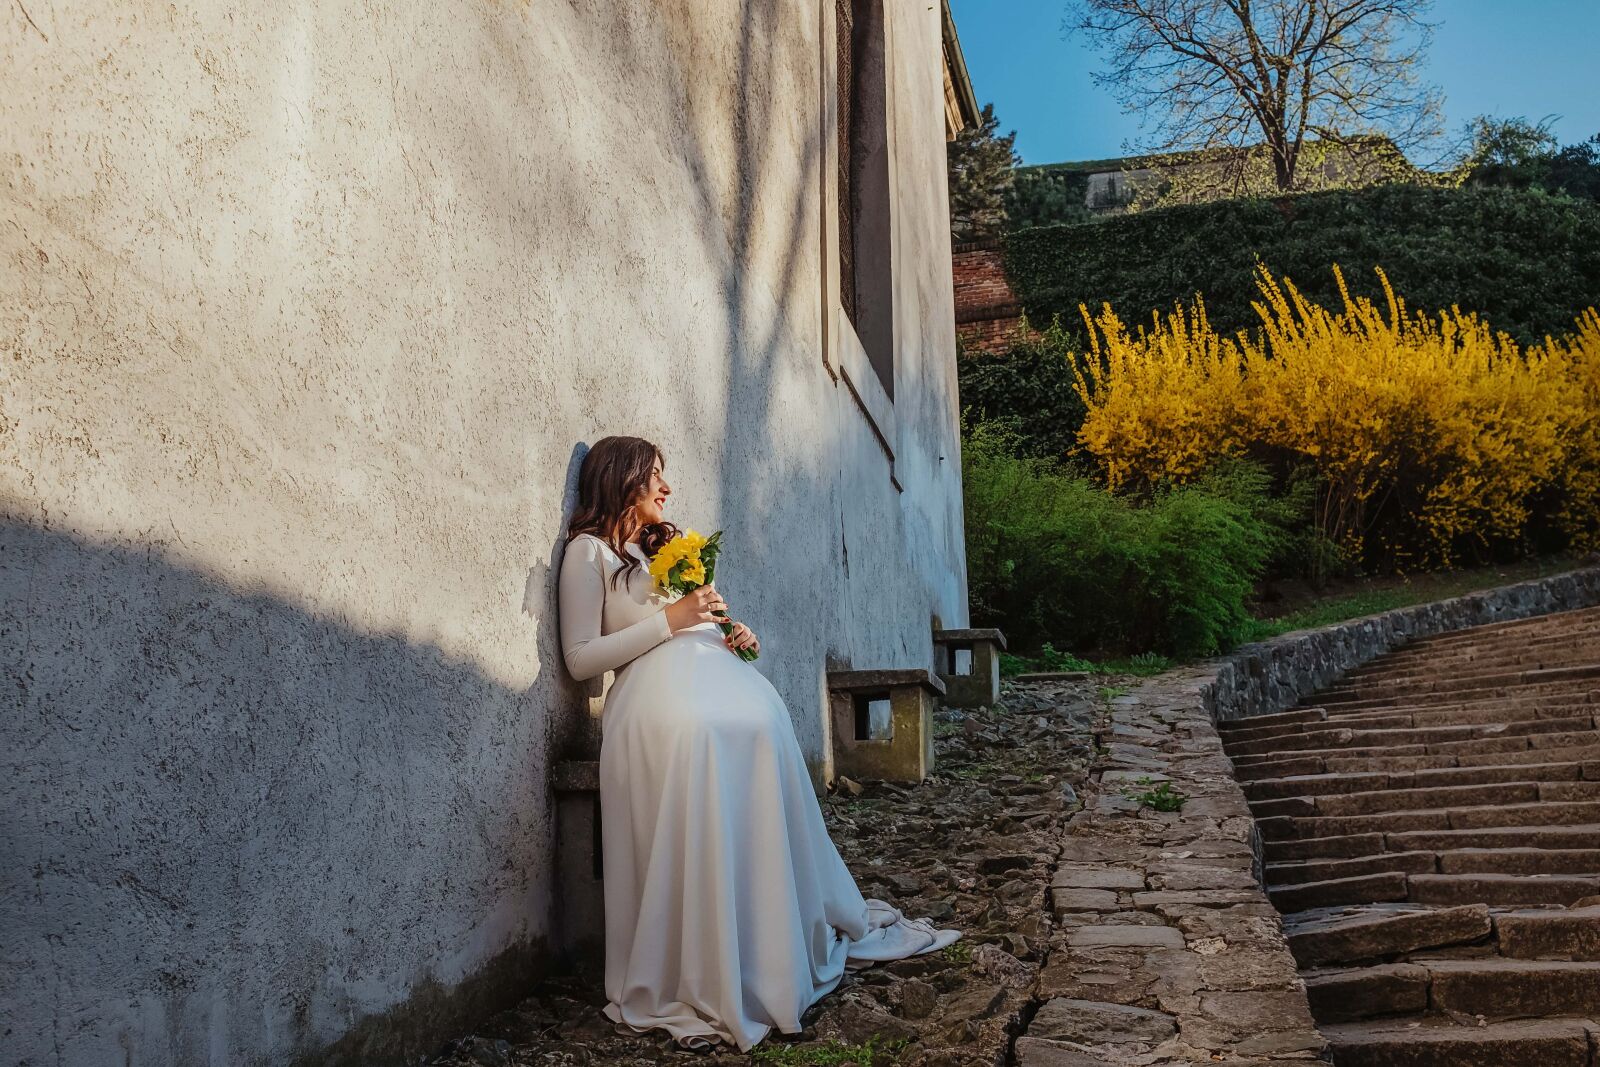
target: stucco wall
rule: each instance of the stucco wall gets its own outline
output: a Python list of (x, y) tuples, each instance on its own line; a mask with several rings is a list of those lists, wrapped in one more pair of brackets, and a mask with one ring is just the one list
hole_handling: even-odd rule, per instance
[(582, 445), (608, 433), (640, 433), (664, 447), (676, 521), (729, 533), (721, 588), (764, 639), (760, 666), (784, 694), (819, 783), (826, 772), (822, 677), (830, 659), (862, 667), (927, 665), (930, 619), (966, 623), (936, 5), (890, 5), (900, 493), (869, 423), (822, 361), (826, 153), (824, 62), (832, 3), (310, 3), (253, 6), (34, 2), (0, 16), (0, 667), (5, 672), (1, 984), (6, 1063), (249, 1065), (337, 1047), (350, 1062), (392, 1062), (509, 994), (545, 963), (552, 878), (547, 771), (595, 709), (560, 667), (551, 583)]

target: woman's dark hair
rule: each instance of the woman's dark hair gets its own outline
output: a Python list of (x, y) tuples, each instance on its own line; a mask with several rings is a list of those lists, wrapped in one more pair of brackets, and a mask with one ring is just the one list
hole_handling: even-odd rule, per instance
[[(568, 527), (567, 542), (586, 532), (604, 541), (625, 564), (612, 575), (613, 588), (621, 577), (640, 567), (639, 560), (623, 548), (634, 500), (650, 487), (652, 468), (658, 459), (664, 469), (665, 461), (656, 445), (639, 437), (608, 436), (596, 442), (584, 457), (580, 466), (577, 507)], [(639, 544), (646, 556), (652, 556), (679, 532), (674, 524), (665, 521), (642, 526)]]

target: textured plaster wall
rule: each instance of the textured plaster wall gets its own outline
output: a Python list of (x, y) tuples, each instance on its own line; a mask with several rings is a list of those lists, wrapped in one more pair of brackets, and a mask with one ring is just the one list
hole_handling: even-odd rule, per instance
[(784, 694), (815, 775), (826, 773), (822, 675), (830, 659), (863, 667), (926, 665), (931, 621), (966, 622), (936, 5), (890, 4), (900, 485), (849, 390), (823, 366), (824, 34), (832, 3), (402, 3), (379, 1), (249, 5), (32, 1), (0, 10), (0, 662), (4, 677), (0, 1011), (7, 1064), (274, 1064), (345, 1039), (346, 1059), (386, 1063), (417, 1053), (543, 966), (551, 899), (548, 764), (582, 736), (596, 705), (561, 671), (551, 583), (582, 445), (608, 433), (640, 433), (665, 448), (677, 521), (730, 534), (722, 589), (763, 638), (762, 668)]

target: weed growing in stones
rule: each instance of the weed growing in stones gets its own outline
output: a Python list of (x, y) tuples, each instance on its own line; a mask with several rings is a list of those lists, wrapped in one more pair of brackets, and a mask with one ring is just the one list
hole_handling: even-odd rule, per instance
[(1141, 675), (1152, 675), (1160, 673), (1171, 667), (1172, 661), (1167, 657), (1154, 652), (1143, 652), (1131, 657), (1128, 661), (1128, 669), (1130, 673)]
[(784, 1067), (871, 1067), (881, 1058), (886, 1063), (892, 1063), (909, 1043), (908, 1037), (881, 1040), (881, 1035), (874, 1034), (863, 1044), (829, 1041), (803, 1045), (776, 1044), (759, 1046), (751, 1055), (756, 1062)]
[(970, 963), (972, 959), (972, 944), (964, 938), (940, 949), (941, 956), (948, 961), (960, 964)]
[(1123, 790), (1123, 795), (1130, 799), (1136, 800), (1144, 806), (1163, 812), (1175, 812), (1180, 810), (1187, 799), (1187, 795), (1177, 790), (1173, 789), (1170, 782), (1161, 782), (1151, 787), (1151, 780), (1147, 777), (1138, 779), (1138, 784), (1149, 787), (1142, 792), (1136, 792), (1130, 789)]

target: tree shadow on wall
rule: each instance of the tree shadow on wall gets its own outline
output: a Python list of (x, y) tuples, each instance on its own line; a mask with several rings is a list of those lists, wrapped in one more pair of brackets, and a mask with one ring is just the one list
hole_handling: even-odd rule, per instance
[[(297, 1050), (314, 1050), (352, 1030), (359, 1056), (416, 1057), (524, 992), (551, 963), (537, 924), (551, 892), (549, 811), (529, 796), (546, 785), (543, 717), (553, 694), (510, 688), (468, 660), (398, 633), (369, 632), (263, 589), (240, 589), (156, 546), (104, 544), (0, 514), (0, 642), (11, 705), (4, 717), (5, 864), (0, 902), (10, 945), (9, 1041), (21, 1060), (214, 1062), (282, 1055), (287, 1034)], [(495, 959), (464, 961), (476, 977), (434, 971), (474, 943), (506, 946)], [(423, 1010), (383, 1016), (384, 1010), (425, 993)]]

